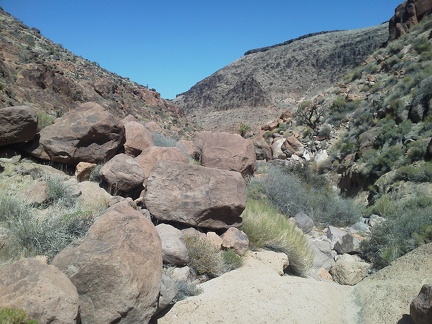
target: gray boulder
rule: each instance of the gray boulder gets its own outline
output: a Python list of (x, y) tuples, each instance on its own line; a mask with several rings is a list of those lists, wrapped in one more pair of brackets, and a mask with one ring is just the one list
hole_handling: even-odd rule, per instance
[(296, 226), (302, 230), (304, 232), (302, 233), (307, 233), (311, 232), (315, 225), (313, 220), (306, 214), (303, 212), (298, 212), (294, 217), (295, 222)]
[(187, 261), (189, 260), (188, 251), (184, 242), (182, 238), (183, 234), (182, 231), (170, 225), (161, 223), (163, 224), (157, 224), (156, 228), (162, 243), (162, 255), (164, 263), (173, 265), (180, 266), (186, 265)]
[(242, 220), (240, 216), (246, 205), (246, 185), (240, 173), (236, 172), (204, 167), (172, 161), (159, 161), (155, 166), (146, 182), (146, 191), (144, 197), (146, 207), (157, 219), (165, 221), (172, 221), (197, 227), (217, 229), (241, 226)]
[(355, 253), (361, 253), (361, 249), (360, 246), (361, 240), (354, 236), (354, 235), (347, 233), (347, 234), (343, 236), (340, 240), (336, 242), (334, 246), (334, 250), (339, 254), (343, 254), (348, 253), (352, 254)]

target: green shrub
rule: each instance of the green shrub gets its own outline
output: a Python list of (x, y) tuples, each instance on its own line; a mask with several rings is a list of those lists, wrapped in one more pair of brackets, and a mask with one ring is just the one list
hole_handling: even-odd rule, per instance
[(58, 177), (50, 177), (46, 179), (47, 187), (47, 204), (51, 205), (54, 204), (62, 204), (66, 206), (71, 207), (74, 205), (75, 201), (74, 197), (73, 197), (71, 188), (65, 182), (62, 178)]
[(239, 131), (238, 129), (239, 134), (243, 137), (245, 136), (248, 131), (249, 133), (250, 127), (249, 125), (245, 123), (241, 123), (239, 127)]
[(0, 323), (5, 324), (36, 324), (39, 322), (38, 321), (30, 319), (28, 315), (23, 309), (17, 308), (0, 308)]
[(48, 215), (44, 217), (37, 217), (32, 207), (13, 197), (2, 193), (0, 196), (0, 226), (4, 227), (10, 231), (11, 235), (1, 254), (4, 259), (13, 259), (20, 255), (27, 256), (46, 255), (50, 259), (76, 239), (83, 237), (93, 222), (94, 218), (93, 212), (76, 209), (69, 209), (64, 212), (58, 210), (54, 210)]
[(364, 254), (374, 265), (378, 269), (388, 265), (393, 261), (403, 255), (409, 252), (425, 242), (429, 242), (430, 238), (430, 228), (432, 225), (432, 199), (429, 197), (419, 197), (403, 202), (392, 201), (395, 205), (386, 216), (387, 220), (373, 227), (370, 239), (366, 240), (362, 242), (362, 249)]
[(404, 166), (396, 170), (396, 180), (400, 180), (418, 182), (432, 182), (432, 162), (426, 162), (416, 166), (412, 165)]
[(236, 269), (242, 266), (243, 262), (243, 261), (242, 257), (237, 254), (233, 249), (227, 249), (229, 250), (224, 250), (222, 251), (222, 255), (224, 266), (223, 272), (228, 272), (232, 270)]
[(180, 301), (190, 296), (196, 296), (202, 293), (202, 288), (199, 287), (196, 283), (186, 280), (179, 280), (181, 281), (177, 281), (176, 285), (177, 289), (177, 293), (173, 301), (176, 302)]
[(279, 209), (283, 214), (294, 215), (300, 212), (305, 212), (314, 220), (317, 225), (323, 225), (346, 226), (351, 225), (358, 221), (361, 215), (360, 207), (354, 203), (351, 199), (345, 199), (340, 197), (330, 189), (330, 185), (324, 176), (320, 176), (306, 168), (296, 174), (291, 171), (276, 167), (269, 168), (268, 176), (266, 180), (266, 188), (267, 195), (271, 203)]
[(39, 112), (38, 114), (37, 112), (38, 125), (37, 130), (40, 131), (47, 126), (48, 126), (54, 123), (55, 117), (47, 113), (43, 112)]
[(193, 269), (199, 274), (204, 274), (210, 277), (217, 277), (223, 273), (223, 259), (220, 250), (214, 245), (205, 239), (201, 238), (197, 236), (187, 236), (183, 238), (188, 251), (189, 256), (189, 260), (188, 265)]
[(162, 134), (158, 133), (153, 133), (153, 142), (155, 146), (162, 147), (176, 147), (177, 141), (174, 139), (167, 137)]
[(310, 247), (307, 239), (299, 229), (283, 215), (278, 212), (277, 209), (265, 203), (255, 200), (248, 199), (246, 208), (242, 214), (243, 222), (242, 229), (248, 236), (251, 248), (267, 248), (281, 252), (288, 255), (290, 269), (294, 272), (301, 275), (305, 275), (312, 265), (314, 257), (314, 254)]

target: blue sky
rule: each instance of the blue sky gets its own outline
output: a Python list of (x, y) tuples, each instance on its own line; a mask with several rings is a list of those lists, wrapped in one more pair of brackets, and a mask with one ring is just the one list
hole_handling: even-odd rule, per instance
[(327, 0), (280, 1), (272, 0), (230, 0), (208, 1), (185, 0), (181, 1), (164, 0), (135, 0), (114, 1), (108, 0), (46, 0), (42, 1), (30, 0), (0, 0), (0, 6), (6, 11), (29, 26), (39, 28), (42, 34), (71, 51), (91, 61), (95, 61), (108, 70), (159, 91), (163, 98), (170, 99), (187, 90), (199, 81), (239, 58), (249, 49), (272, 45), (312, 32), (340, 29), (353, 29), (374, 26), (390, 19), (396, 6), (403, 0)]

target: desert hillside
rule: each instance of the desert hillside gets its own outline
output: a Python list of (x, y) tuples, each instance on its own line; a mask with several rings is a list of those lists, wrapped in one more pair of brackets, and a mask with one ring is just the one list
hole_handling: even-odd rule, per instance
[(351, 69), (362, 63), (367, 56), (374, 50), (380, 47), (388, 37), (388, 26), (384, 24), (379, 26), (349, 31), (336, 31), (313, 34), (267, 48), (248, 51), (239, 59), (196, 84), (189, 90), (177, 96), (174, 101), (188, 117), (196, 121), (206, 129), (214, 130), (218, 129), (235, 130), (241, 122), (256, 126), (276, 118), (281, 111), (289, 109), (293, 110), (301, 99), (316, 95), (336, 82)]

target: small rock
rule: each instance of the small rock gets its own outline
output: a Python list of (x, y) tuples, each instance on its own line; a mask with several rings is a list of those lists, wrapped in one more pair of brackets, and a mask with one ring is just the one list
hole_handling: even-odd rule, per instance
[(303, 212), (298, 212), (294, 217), (296, 226), (302, 230), (304, 234), (311, 232), (315, 225), (313, 220), (306, 214)]
[(253, 252), (252, 251), (250, 255), (255, 258), (270, 266), (273, 269), (280, 275), (284, 275), (284, 270), (288, 268), (289, 263), (288, 256), (284, 253), (262, 250), (264, 251)]
[(236, 228), (232, 227), (231, 226), (225, 233), (221, 235), (221, 237), (223, 241), (222, 246), (225, 248), (233, 248), (238, 255), (242, 256), (247, 252), (249, 245), (249, 240), (246, 234), (242, 231)]

